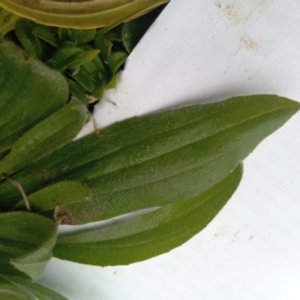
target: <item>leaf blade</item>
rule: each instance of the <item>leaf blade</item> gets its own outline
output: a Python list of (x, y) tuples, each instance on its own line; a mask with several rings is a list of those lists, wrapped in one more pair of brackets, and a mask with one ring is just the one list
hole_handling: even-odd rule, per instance
[(54, 250), (54, 255), (61, 259), (65, 259), (81, 263), (105, 266), (110, 265), (119, 265), (128, 264), (146, 259), (169, 251), (187, 241), (205, 227), (215, 216), (227, 202), (239, 184), (242, 174), (242, 168), (239, 166), (224, 179), (208, 190), (199, 195), (194, 198), (163, 207), (158, 210), (106, 228), (100, 229), (96, 229), (64, 236), (60, 236)]

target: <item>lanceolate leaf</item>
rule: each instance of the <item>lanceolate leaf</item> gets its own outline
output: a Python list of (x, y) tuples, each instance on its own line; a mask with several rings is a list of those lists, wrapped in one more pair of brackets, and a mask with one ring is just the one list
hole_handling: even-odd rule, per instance
[(85, 106), (80, 104), (72, 104), (72, 103), (58, 110), (46, 119), (25, 133), (13, 146), (10, 153), (0, 161), (0, 174), (6, 173), (7, 174), (13, 173), (24, 167), (62, 147), (72, 141), (83, 127), (87, 117), (87, 112)]
[(87, 1), (72, 1), (74, 0), (58, 1), (53, 0), (47, 1), (33, 1), (11, 0), (0, 0), (0, 6), (1, 6), (14, 13), (21, 16), (35, 21), (42, 24), (70, 28), (95, 28), (107, 26), (127, 16), (131, 18), (136, 15), (141, 15), (162, 4), (168, 2), (168, 0), (150, 0), (146, 1), (142, 0), (131, 0), (119, 1), (115, 0), (105, 1), (101, 0)]
[(47, 117), (66, 103), (68, 96), (68, 87), (66, 81), (60, 73), (52, 70), (38, 60), (28, 56), (24, 51), (22, 51), (13, 44), (5, 41), (0, 41), (0, 153), (10, 148), (16, 140), (24, 134), (29, 129)]
[[(112, 226), (101, 229), (96, 228), (88, 231), (64, 236), (60, 236), (54, 250), (54, 255), (59, 258), (86, 264), (99, 265), (105, 266), (110, 265), (119, 265), (128, 264), (155, 256), (169, 251), (185, 242), (196, 234), (208, 224), (222, 208), (231, 196), (239, 184), (242, 174), (242, 170), (239, 165), (235, 170), (218, 183), (206, 191), (195, 197), (181, 202), (165, 206), (158, 210)], [(202, 181), (200, 176), (197, 181)]]
[(43, 270), (46, 264), (52, 256), (52, 251), (56, 238), (56, 228), (53, 222), (50, 220), (35, 214), (23, 212), (14, 212), (10, 213), (4, 213), (0, 214), (0, 239), (1, 243), (0, 254), (0, 276), (9, 276), (25, 278), (37, 279)]
[[(108, 218), (145, 208), (167, 205), (195, 197), (223, 179), (236, 167), (238, 160), (245, 158), (263, 138), (275, 131), (299, 109), (299, 103), (281, 97), (266, 95), (233, 98), (223, 102), (192, 106), (154, 114), (139, 118), (133, 118), (116, 124), (72, 143), (35, 164), (24, 169), (15, 175), (15, 179), (22, 185), (27, 195), (43, 187), (47, 183), (51, 183), (65, 180), (80, 181), (92, 190), (92, 201), (74, 203), (64, 206), (63, 210), (71, 224), (79, 224)], [(7, 181), (0, 184), (0, 198), (3, 205), (15, 201), (19, 197), (18, 192)]]

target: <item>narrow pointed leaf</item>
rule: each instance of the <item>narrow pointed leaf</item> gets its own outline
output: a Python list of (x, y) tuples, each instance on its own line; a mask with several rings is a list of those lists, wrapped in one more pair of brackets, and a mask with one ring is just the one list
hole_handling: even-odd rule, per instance
[(56, 228), (53, 222), (50, 220), (35, 214), (22, 212), (14, 212), (10, 213), (4, 213), (0, 214), (0, 239), (1, 243), (0, 258), (0, 276), (9, 276), (25, 278), (29, 277), (33, 279), (37, 279), (43, 270), (46, 264), (52, 256), (52, 249), (56, 239)]
[[(185, 242), (207, 226), (207, 224), (211, 221), (227, 202), (239, 184), (242, 174), (242, 170), (239, 165), (235, 170), (218, 183), (208, 190), (193, 198), (177, 203), (165, 206), (155, 211), (118, 224), (101, 229), (95, 229), (87, 231), (59, 237), (58, 242), (54, 250), (54, 255), (59, 258), (86, 264), (99, 265), (103, 266), (128, 264), (149, 258), (169, 251)], [(200, 176), (197, 181), (202, 181)]]
[[(43, 187), (47, 177), (47, 183), (68, 180), (84, 182), (92, 191), (92, 201), (68, 204), (63, 210), (70, 216), (71, 224), (78, 224), (105, 219), (146, 208), (166, 205), (195, 197), (221, 180), (235, 168), (238, 160), (243, 159), (267, 136), (284, 124), (291, 116), (299, 110), (299, 103), (281, 97), (265, 95), (232, 98), (223, 102), (192, 106), (154, 114), (139, 118), (132, 118), (116, 124), (91, 135), (71, 143), (50, 156), (19, 172), (15, 177), (29, 194)], [(0, 185), (0, 198), (2, 203), (8, 203), (16, 198), (17, 192), (5, 182)]]
[(13, 173), (24, 167), (62, 147), (74, 139), (82, 128), (87, 117), (87, 113), (86, 108), (82, 105), (76, 105), (70, 104), (58, 110), (46, 119), (28, 131), (14, 144), (10, 153), (5, 158), (0, 161), (0, 174), (6, 173), (8, 174)]
[(121, 2), (116, 0), (106, 1), (101, 0), (89, 1), (75, 1), (71, 0), (63, 1), (57, 1), (53, 0), (47, 1), (33, 1), (11, 0), (0, 0), (0, 6), (1, 6), (14, 13), (21, 16), (35, 21), (42, 24), (70, 28), (94, 28), (103, 27), (112, 24), (127, 15), (129, 19), (136, 15), (138, 16), (147, 12), (164, 3), (168, 2), (168, 0), (151, 0), (147, 1), (141, 0), (126, 0)]
[(26, 53), (18, 48), (14, 44), (4, 41), (0, 41), (0, 153), (10, 148), (14, 142), (24, 134), (29, 129), (47, 117), (66, 103), (68, 96), (68, 87), (66, 81), (60, 73), (50, 69), (45, 65), (33, 57), (29, 57)]

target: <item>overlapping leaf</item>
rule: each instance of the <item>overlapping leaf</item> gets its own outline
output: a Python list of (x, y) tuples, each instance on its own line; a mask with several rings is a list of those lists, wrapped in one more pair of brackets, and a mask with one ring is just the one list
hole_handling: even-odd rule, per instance
[[(84, 232), (60, 236), (54, 250), (54, 255), (59, 258), (86, 264), (99, 265), (103, 266), (110, 265), (119, 265), (128, 264), (149, 258), (169, 251), (185, 242), (200, 231), (214, 218), (231, 196), (238, 185), (242, 175), (242, 168), (239, 166), (222, 180), (209, 189), (193, 198), (177, 203), (165, 206), (155, 211), (112, 226), (100, 229), (95, 228)], [(201, 176), (197, 180), (201, 182)]]

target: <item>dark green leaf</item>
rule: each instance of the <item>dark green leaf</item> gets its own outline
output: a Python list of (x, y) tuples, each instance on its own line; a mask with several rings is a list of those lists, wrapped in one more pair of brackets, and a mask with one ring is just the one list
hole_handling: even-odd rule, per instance
[[(144, 260), (169, 251), (185, 242), (207, 226), (207, 224), (211, 221), (227, 202), (239, 184), (242, 174), (242, 168), (239, 166), (221, 181), (206, 191), (195, 197), (181, 202), (165, 206), (155, 211), (102, 229), (97, 228), (86, 231), (68, 235), (60, 236), (54, 250), (54, 255), (59, 258), (86, 264), (99, 265), (103, 266), (112, 265), (122, 265)], [(201, 176), (197, 180), (201, 182)]]
[(10, 153), (0, 161), (0, 174), (4, 173), (9, 174), (13, 173), (24, 167), (62, 147), (74, 139), (82, 128), (87, 117), (87, 113), (86, 108), (82, 105), (72, 105), (67, 105), (54, 113), (46, 119), (28, 131), (14, 144)]
[(13, 44), (5, 41), (0, 41), (0, 153), (10, 148), (16, 140), (22, 136), (29, 129), (47, 117), (66, 103), (68, 96), (68, 87), (66, 81), (60, 73), (50, 69), (45, 65), (32, 57), (28, 57), (26, 53), (18, 48)]
[(16, 22), (15, 27), (15, 33), (17, 36), (22, 46), (28, 54), (29, 54), (42, 60), (45, 54), (43, 45), (37, 37), (37, 36), (32, 33), (35, 23), (32, 21), (25, 19), (21, 19)]
[(33, 29), (32, 32), (33, 34), (47, 43), (54, 47), (59, 47), (59, 43), (57, 29), (52, 27), (45, 26), (38, 24), (36, 24)]

